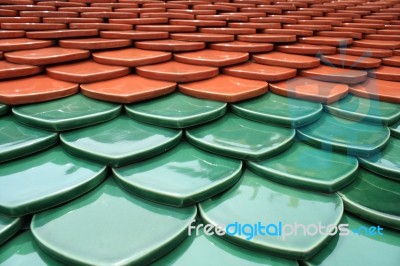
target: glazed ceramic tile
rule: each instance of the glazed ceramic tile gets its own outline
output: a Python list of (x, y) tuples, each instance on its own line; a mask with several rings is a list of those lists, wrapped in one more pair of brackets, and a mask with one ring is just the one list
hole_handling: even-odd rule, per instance
[(399, 154), (400, 148), (400, 140), (392, 136), (389, 140), (387, 145), (384, 150), (377, 154), (373, 156), (369, 157), (359, 157), (360, 164), (365, 168), (379, 175), (385, 176), (389, 178), (400, 180), (400, 158)]
[(107, 174), (105, 166), (98, 165), (91, 162), (74, 157), (65, 152), (60, 146), (53, 148), (26, 158), (6, 163), (2, 165), (2, 174), (0, 178), (0, 211), (11, 216), (22, 216), (27, 214), (37, 212), (61, 204), (87, 192), (102, 182)]
[(205, 43), (203, 42), (196, 42), (192, 41), (190, 42), (186, 41), (182, 41), (176, 40), (169, 39), (165, 40), (143, 41), (134, 42), (137, 48), (149, 50), (164, 51), (171, 51), (175, 52), (200, 50), (205, 48)]
[(205, 50), (184, 53), (174, 54), (174, 60), (183, 63), (197, 65), (201, 65), (215, 67), (219, 67), (232, 65), (240, 63), (247, 61), (249, 57), (248, 53), (234, 52), (222, 51), (207, 49), (203, 49)]
[[(343, 224), (348, 224), (346, 235), (341, 236), (338, 234), (332, 238), (328, 245), (313, 257), (307, 261), (302, 263), (307, 266), (328, 265), (352, 265), (356, 266), (369, 265), (377, 265), (381, 264), (394, 266), (398, 264), (399, 257), (397, 252), (400, 247), (398, 240), (400, 236), (399, 231), (388, 229), (390, 228), (379, 229), (376, 224), (368, 222), (350, 214), (345, 213), (340, 223)], [(369, 232), (370, 228), (374, 229)]]
[(222, 34), (202, 33), (173, 33), (172, 35), (171, 33), (171, 38), (175, 40), (185, 41), (204, 42), (227, 42), (235, 40), (235, 36), (226, 34)]
[(19, 30), (0, 30), (0, 39), (16, 38), (20, 38), (25, 37), (25, 31)]
[[(78, 89), (78, 85), (73, 83), (55, 80), (45, 75), (36, 75), (36, 76), (25, 78), (10, 80), (0, 81), (0, 102), (11, 105), (23, 104), (47, 101), (64, 97), (77, 93)], [(42, 85), (46, 83), (46, 87)]]
[(393, 57), (383, 58), (382, 60), (382, 64), (395, 67), (400, 67), (400, 56), (391, 56)]
[(299, 138), (312, 145), (326, 150), (335, 151), (348, 154), (362, 156), (370, 156), (383, 150), (388, 141), (390, 134), (389, 129), (386, 127), (353, 121), (347, 120), (327, 114), (323, 114), (317, 122), (296, 130), (299, 136)]
[(72, 49), (57, 47), (49, 47), (40, 49), (11, 52), (6, 53), (5, 57), (8, 61), (19, 64), (42, 65), (61, 63), (66, 62), (83, 59), (90, 57), (90, 52), (86, 50), (76, 49)]
[(371, 70), (368, 72), (369, 77), (383, 80), (394, 81), (400, 81), (400, 73), (398, 67), (386, 66), (383, 65), (379, 67), (379, 68)]
[(300, 43), (316, 45), (323, 45), (341, 47), (346, 47), (352, 44), (353, 40), (352, 38), (348, 38), (328, 37), (318, 36), (315, 36), (311, 37), (303, 37), (299, 39)]
[(346, 186), (356, 178), (356, 173), (358, 166), (357, 159), (354, 157), (317, 149), (301, 142), (296, 142), (287, 150), (281, 153), (276, 156), (260, 162), (255, 162), (247, 161), (248, 168), (264, 178), (286, 185), (306, 189), (318, 191), (325, 193), (332, 193)]
[(352, 95), (348, 95), (347, 97), (337, 102), (327, 105), (325, 105), (325, 109), (330, 113), (336, 116), (355, 121), (373, 123), (387, 125), (393, 124), (395, 122), (400, 119), (400, 106), (392, 103), (382, 102), (370, 99), (360, 98)]
[(288, 53), (304, 55), (311, 55), (330, 54), (335, 54), (336, 52), (336, 48), (331, 46), (319, 45), (314, 45), (298, 43), (293, 44), (281, 45), (277, 46), (276, 50), (281, 52)]
[(41, 72), (42, 70), (43, 69), (37, 66), (25, 65), (16, 64), (1, 60), (0, 63), (0, 79), (16, 78), (17, 77), (28, 76), (37, 74)]
[(149, 32), (153, 31), (160, 32), (179, 33), (184, 32), (196, 32), (196, 26), (184, 25), (175, 25), (167, 24), (169, 25), (162, 24), (164, 25), (136, 25), (135, 28), (136, 30), (145, 32)]
[(364, 69), (375, 68), (380, 66), (381, 61), (380, 59), (363, 57), (350, 55), (340, 54), (336, 54), (334, 55), (322, 55), (321, 57), (321, 61), (326, 64), (329, 65), (336, 65), (340, 67), (360, 68)]
[(267, 124), (263, 124), (242, 118), (232, 114), (227, 114), (221, 118), (208, 124), (189, 129), (185, 132), (189, 142), (208, 151), (223, 155), (241, 159), (258, 161), (264, 159), (269, 156), (276, 154), (285, 150), (290, 146), (295, 135), (295, 130), (283, 128)]
[[(9, 239), (15, 234), (17, 233), (22, 226), (23, 220), (22, 218), (13, 218), (0, 214), (0, 246)], [(0, 259), (0, 264), (1, 262), (1, 257)], [(1, 251), (0, 249), (0, 253), (1, 255)]]
[(310, 68), (318, 67), (320, 63), (319, 58), (308, 56), (290, 54), (278, 52), (269, 52), (271, 53), (252, 55), (255, 62), (268, 65), (284, 67), (299, 69)]
[(236, 35), (241, 34), (254, 34), (256, 33), (256, 29), (254, 28), (232, 28), (227, 27), (223, 28), (222, 27), (214, 28), (210, 28), (206, 27), (208, 28), (201, 28), (200, 27), (199, 32), (204, 33), (226, 34)]
[(274, 44), (266, 43), (258, 43), (246, 42), (238, 41), (234, 41), (232, 42), (213, 43), (209, 45), (211, 49), (224, 51), (243, 52), (267, 52), (272, 50), (274, 46), (272, 45)]
[(167, 152), (154, 158), (130, 165), (125, 167), (113, 169), (117, 183), (130, 192), (143, 198), (160, 203), (179, 207), (192, 205), (209, 198), (227, 189), (237, 182), (241, 175), (241, 161), (215, 155), (196, 148), (185, 142), (181, 142), (179, 145)]
[(286, 97), (290, 97), (302, 99), (329, 104), (339, 100), (347, 95), (348, 90), (348, 86), (344, 84), (335, 83), (331, 83), (300, 77), (295, 77), (295, 78), (280, 82), (276, 83), (270, 83), (269, 86), (272, 92), (276, 93)]
[(145, 78), (137, 75), (130, 75), (119, 78), (87, 84), (81, 84), (80, 86), (83, 94), (89, 97), (100, 100), (105, 101), (121, 103), (130, 103), (154, 98), (162, 96), (173, 92), (176, 87), (176, 83)]
[[(200, 266), (209, 263), (211, 261), (217, 265), (257, 265), (282, 266), (286, 265), (294, 266), (298, 265), (297, 262), (277, 257), (264, 253), (246, 249), (239, 247), (221, 239), (216, 236), (206, 236), (203, 231), (199, 229), (199, 236), (195, 236), (195, 231), (176, 248), (168, 254), (152, 264), (156, 266), (167, 265), (185, 266), (189, 263), (194, 266)], [(207, 257), (203, 255), (207, 253)]]
[(399, 49), (400, 47), (400, 41), (391, 41), (373, 40), (358, 40), (353, 42), (353, 45), (357, 47), (373, 48), (382, 49)]
[(92, 54), (94, 61), (101, 64), (114, 65), (124, 66), (131, 67), (135, 67), (139, 66), (159, 63), (169, 61), (172, 57), (171, 53), (158, 51), (152, 51), (133, 48), (127, 48), (123, 49), (108, 51), (97, 52)]
[(189, 82), (201, 80), (205, 79), (209, 79), (218, 75), (218, 68), (205, 66), (200, 66), (180, 63), (175, 61), (169, 61), (167, 62), (153, 65), (141, 66), (136, 68), (136, 73), (141, 76), (151, 79), (163, 80), (173, 82)]
[(335, 82), (349, 84), (356, 84), (365, 81), (367, 78), (367, 72), (362, 70), (356, 70), (344, 68), (340, 68), (331, 66), (321, 65), (318, 67), (310, 69), (302, 70), (298, 73), (302, 76), (312, 79), (330, 82)]
[(31, 31), (26, 33), (27, 38), (38, 39), (53, 39), (66, 38), (87, 37), (94, 37), (98, 35), (98, 30), (96, 29), (64, 29), (60, 30), (53, 30), (35, 31)]
[(219, 101), (228, 102), (235, 102), (255, 97), (266, 93), (267, 89), (268, 83), (261, 81), (240, 78), (223, 75), (218, 75), (216, 77), (202, 81), (200, 81), (178, 85), (180, 91), (188, 95), (200, 98)]
[(65, 265), (60, 262), (52, 258), (43, 251), (36, 242), (31, 232), (32, 231), (25, 231), (12, 239), (12, 240), (1, 246), (0, 247), (0, 264), (9, 266), (14, 265), (26, 265), (49, 266), (47, 265), (56, 266), (60, 266)]
[(360, 84), (350, 86), (350, 92), (355, 95), (361, 97), (374, 99), (382, 101), (386, 101), (398, 104), (400, 101), (400, 89), (399, 91), (400, 82), (390, 81), (377, 79), (368, 78), (366, 81)]
[(149, 101), (124, 106), (128, 115), (135, 119), (143, 122), (166, 127), (179, 128), (185, 128), (211, 121), (225, 114), (227, 105), (228, 104), (219, 102), (200, 99), (192, 97), (179, 93), (174, 93), (167, 96)]
[(359, 56), (362, 58), (367, 58), (371, 57), (378, 58), (388, 57), (392, 56), (392, 50), (384, 49), (369, 48), (359, 47), (347, 47), (345, 48), (338, 48), (338, 52), (341, 54), (345, 54), (350, 55)]
[(277, 43), (293, 42), (296, 41), (296, 35), (275, 34), (266, 34), (262, 33), (264, 34), (258, 34), (238, 35), (236, 40), (241, 41), (248, 42)]
[(144, 40), (165, 39), (169, 37), (169, 33), (160, 31), (158, 32), (152, 31), (154, 32), (139, 31), (133, 30), (131, 31), (101, 31), (100, 33), (100, 37), (104, 38), (117, 39), (123, 39), (140, 40)]
[(113, 264), (147, 264), (164, 255), (176, 246), (187, 237), (187, 227), (196, 215), (196, 207), (178, 208), (152, 203), (136, 197), (118, 187), (113, 179), (109, 178), (108, 180), (92, 191), (77, 199), (61, 206), (35, 215), (32, 221), (31, 227), (35, 239), (47, 253), (67, 263), (96, 265)]
[[(238, 225), (248, 224), (253, 225), (259, 223), (266, 226), (263, 234), (226, 234), (222, 236), (231, 242), (250, 249), (259, 250), (280, 256), (296, 259), (308, 259), (321, 249), (329, 239), (329, 235), (323, 234), (308, 235), (300, 234), (285, 237), (279, 233), (278, 225), (299, 223), (307, 226), (320, 223), (325, 226), (329, 224), (337, 225), (342, 217), (343, 209), (343, 203), (336, 194), (326, 194), (311, 192), (278, 184), (258, 176), (249, 171), (245, 171), (240, 181), (228, 191), (223, 194), (207, 200), (199, 204), (199, 209), (201, 216), (204, 221), (213, 225), (225, 225), (234, 224), (235, 231), (246, 232), (242, 229), (237, 229)], [(229, 233), (233, 231), (228, 228)]]
[(123, 115), (108, 122), (60, 134), (61, 142), (66, 150), (79, 157), (82, 157), (105, 164), (117, 167), (125, 165), (157, 155), (164, 152), (179, 143), (182, 135), (181, 131), (163, 128), (138, 122)]
[(358, 171), (357, 178), (353, 183), (338, 192), (342, 198), (345, 206), (345, 209), (369, 221), (399, 230), (400, 228), (400, 212), (399, 208), (400, 196), (398, 192), (400, 188), (400, 183), (396, 180), (389, 179), (360, 168)]
[(12, 108), (14, 117), (20, 122), (30, 126), (41, 128), (52, 131), (58, 131), (69, 130), (77, 128), (84, 127), (103, 122), (114, 118), (120, 114), (121, 106), (114, 104), (95, 100), (86, 97), (80, 94), (78, 94), (65, 98), (37, 104), (27, 105)]
[(18, 38), (14, 39), (10, 38), (5, 38), (7, 39), (0, 39), (0, 50), (6, 52), (22, 50), (35, 49), (45, 48), (54, 45), (54, 42), (50, 40), (37, 40), (25, 38)]
[(392, 125), (390, 127), (391, 134), (393, 137), (400, 138), (400, 121), (396, 122), (398, 123), (395, 123)]
[(10, 111), (10, 107), (6, 105), (2, 104), (0, 104), (0, 116), (2, 116), (6, 114)]
[(0, 162), (9, 161), (13, 159), (37, 152), (41, 150), (49, 147), (57, 143), (58, 139), (58, 134), (36, 129), (22, 125), (16, 122), (12, 116), (6, 116), (1, 118), (0, 119)]
[(92, 61), (88, 60), (74, 63), (59, 65), (46, 68), (47, 75), (55, 79), (72, 82), (79, 83), (90, 83), (100, 81), (107, 80), (124, 76), (129, 74), (130, 72), (129, 68), (120, 66), (114, 66), (99, 64)]
[(72, 39), (60, 40), (59, 45), (64, 48), (81, 49), (93, 50), (102, 49), (106, 49), (117, 48), (126, 47), (131, 45), (131, 40), (123, 39), (114, 39), (94, 38), (87, 38), (83, 39)]
[(237, 103), (231, 104), (231, 111), (236, 114), (248, 119), (258, 121), (264, 123), (271, 123), (286, 127), (300, 127), (315, 121), (320, 117), (322, 110), (322, 104), (285, 97), (272, 93), (268, 93), (262, 96)]
[(234, 66), (224, 68), (222, 73), (232, 76), (256, 80), (262, 80), (270, 82), (284, 80), (295, 77), (297, 72), (296, 69), (293, 69), (284, 67), (265, 65), (251, 62), (247, 62), (242, 64)]

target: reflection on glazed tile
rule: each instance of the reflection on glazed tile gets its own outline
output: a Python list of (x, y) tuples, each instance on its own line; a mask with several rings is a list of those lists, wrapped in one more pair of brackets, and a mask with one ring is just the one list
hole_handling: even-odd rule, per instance
[(0, 247), (0, 265), (21, 265), (50, 266), (60, 266), (65, 265), (60, 262), (55, 260), (42, 250), (36, 242), (31, 232), (32, 231), (25, 231), (14, 238), (5, 244)]
[(291, 145), (296, 132), (292, 129), (281, 128), (273, 125), (263, 124), (248, 120), (232, 114), (227, 114), (219, 119), (210, 123), (193, 128), (187, 129), (186, 134), (189, 142), (201, 148), (215, 153), (240, 159), (259, 161), (285, 150)]
[(108, 122), (60, 134), (61, 142), (66, 150), (79, 157), (83, 157), (104, 164), (110, 165), (113, 167), (117, 167), (125, 165), (157, 155), (164, 152), (179, 143), (182, 135), (181, 131), (159, 127), (138, 122), (127, 117), (123, 115)]
[(192, 205), (207, 199), (227, 189), (237, 182), (241, 175), (241, 161), (215, 155), (196, 148), (185, 142), (181, 142), (180, 144), (169, 151), (149, 160), (144, 161), (120, 168), (113, 169), (117, 183), (130, 192), (148, 200), (155, 201), (160, 203), (179, 207)]
[[(272, 182), (249, 171), (245, 171), (240, 181), (228, 191), (220, 195), (205, 201), (199, 204), (199, 209), (201, 216), (204, 221), (213, 225), (227, 225), (236, 222), (240, 224), (256, 224), (260, 222), (264, 224), (290, 224), (299, 223), (304, 225), (317, 224), (327, 225), (332, 224), (337, 225), (342, 217), (343, 209), (343, 203), (336, 194), (322, 194), (289, 187)], [(283, 257), (298, 259), (308, 259), (321, 249), (329, 239), (329, 235), (317, 234), (312, 236), (300, 234), (284, 237), (278, 234), (266, 236), (253, 234), (253, 238), (246, 240), (247, 236), (243, 234), (229, 235), (225, 233), (224, 237), (231, 242), (250, 249), (263, 251)], [(274, 229), (268, 232), (274, 233)]]
[(16, 64), (5, 61), (0, 61), (0, 79), (16, 78), (17, 77), (28, 76), (40, 73), (42, 70), (42, 68), (37, 66), (25, 65)]
[(380, 68), (370, 70), (368, 73), (369, 77), (378, 79), (382, 80), (395, 81), (400, 81), (400, 73), (398, 68), (397, 67), (387, 66), (383, 66), (383, 65), (379, 67)]
[(35, 49), (45, 48), (54, 45), (54, 42), (50, 40), (36, 40), (32, 39), (22, 38), (12, 39), (9, 38), (5, 39), (0, 39), (0, 50), (6, 52), (22, 50)]
[[(12, 218), (4, 215), (0, 213), (0, 246), (9, 239), (15, 234), (17, 233), (22, 226), (22, 222), (23, 222), (22, 218)], [(2, 254), (1, 249), (0, 247), (0, 254)], [(0, 264), (1, 262), (1, 256), (0, 258)]]
[(198, 65), (202, 65), (215, 67), (219, 67), (232, 65), (240, 63), (247, 61), (249, 57), (248, 53), (234, 52), (213, 50), (209, 49), (204, 49), (204, 50), (193, 52), (174, 54), (174, 59), (179, 62), (189, 64)]
[(312, 68), (319, 66), (320, 62), (319, 58), (309, 56), (290, 54), (289, 53), (275, 52), (275, 51), (270, 53), (253, 55), (253, 58), (255, 62), (268, 65), (284, 67), (299, 69)]
[(80, 86), (83, 94), (89, 97), (100, 100), (105, 101), (121, 103), (130, 103), (150, 99), (172, 93), (176, 87), (176, 83), (145, 78), (137, 75), (128, 75), (120, 78), (103, 81), (87, 84), (81, 84)]
[(250, 62), (245, 62), (245, 63), (238, 65), (224, 68), (223, 71), (224, 74), (241, 78), (244, 78), (256, 80), (262, 80), (270, 82), (284, 80), (295, 77), (297, 73), (296, 69), (294, 69), (283, 67), (266, 65)]
[(314, 146), (330, 151), (335, 151), (347, 154), (362, 156), (370, 156), (375, 154), (384, 149), (390, 136), (389, 128), (355, 121), (347, 120), (324, 113), (318, 121), (310, 125), (297, 129), (300, 139)]
[(81, 197), (61, 206), (34, 215), (31, 225), (34, 238), (47, 253), (68, 263), (97, 265), (112, 264), (147, 264), (162, 256), (176, 246), (187, 237), (187, 228), (192, 219), (196, 217), (196, 207), (178, 208), (152, 203), (133, 196), (118, 186), (111, 177), (95, 189)]
[(381, 63), (381, 59), (372, 58), (341, 54), (335, 54), (333, 55), (323, 55), (321, 56), (321, 60), (324, 64), (331, 65), (335, 65), (340, 67), (359, 68), (366, 69), (379, 67)]
[(338, 192), (344, 201), (345, 209), (369, 221), (370, 221), (399, 230), (400, 228), (400, 209), (398, 208), (400, 201), (400, 197), (399, 193), (400, 187), (400, 183), (396, 180), (391, 179), (380, 176), (361, 168), (358, 171), (356, 180), (348, 186)]
[(376, 173), (376, 174), (385, 176), (389, 178), (400, 180), (400, 140), (395, 137), (390, 138), (386, 147), (382, 152), (375, 155), (371, 157), (359, 157), (360, 164), (365, 168), (371, 171)]
[(9, 161), (14, 159), (20, 157), (45, 149), (57, 143), (58, 139), (58, 134), (36, 129), (22, 125), (16, 122), (12, 116), (6, 116), (1, 118), (0, 119), (0, 162)]
[(90, 53), (86, 50), (76, 49), (72, 49), (57, 47), (49, 47), (40, 49), (11, 52), (6, 53), (5, 56), (8, 61), (19, 64), (42, 65), (61, 63), (66, 62), (83, 59), (90, 57)]
[[(37, 75), (32, 77), (10, 80), (0, 81), (0, 102), (5, 104), (14, 105), (31, 103), (42, 102), (72, 95), (78, 92), (78, 84), (56, 80), (44, 75)], [(46, 86), (42, 85), (46, 84)]]
[(27, 214), (37, 212), (61, 204), (85, 193), (101, 183), (107, 174), (106, 167), (69, 155), (59, 146), (25, 158), (6, 163), (2, 165), (2, 174), (0, 178), (0, 211), (11, 216), (22, 216)]
[(324, 54), (326, 55), (331, 54), (335, 54), (336, 52), (336, 48), (331, 46), (319, 45), (315, 45), (299, 43), (297, 43), (293, 44), (281, 45), (277, 46), (276, 50), (281, 52), (297, 54), (304, 55), (315, 55)]
[(280, 82), (276, 83), (270, 83), (269, 86), (272, 92), (279, 94), (286, 97), (290, 97), (328, 104), (335, 102), (346, 96), (348, 92), (348, 86), (344, 84), (338, 83), (332, 83), (321, 81), (300, 77), (295, 77), (295, 78)]
[(350, 120), (387, 125), (392, 124), (400, 119), (400, 106), (392, 103), (382, 102), (370, 99), (360, 98), (352, 95), (348, 95), (347, 97), (339, 101), (325, 106), (325, 110), (330, 113), (337, 116)]
[(83, 39), (74, 39), (60, 40), (59, 45), (64, 48), (80, 49), (95, 50), (100, 49), (104, 49), (119, 48), (129, 46), (131, 45), (131, 40), (123, 39), (114, 39), (94, 38), (87, 38)]
[(42, 128), (46, 130), (55, 131), (71, 130), (72, 129), (89, 126), (93, 124), (100, 123), (114, 118), (120, 114), (121, 109), (120, 105), (113, 104), (95, 100), (86, 97), (80, 94), (77, 94), (72, 96), (56, 100), (35, 104), (16, 107), (13, 108), (13, 113), (15, 117), (19, 122), (35, 127)]
[(186, 41), (182, 41), (176, 40), (169, 39), (165, 40), (145, 41), (139, 41), (134, 43), (137, 48), (149, 50), (178, 52), (185, 51), (191, 51), (200, 50), (205, 48), (205, 43), (203, 42), (196, 42), (192, 41), (190, 42)]
[(267, 93), (265, 95), (230, 105), (232, 112), (245, 118), (265, 123), (271, 123), (286, 127), (300, 127), (311, 123), (315, 121), (320, 117), (322, 110), (322, 105), (318, 103), (309, 102), (292, 98), (283, 97), (273, 93)]
[(152, 51), (133, 48), (122, 49), (109, 51), (105, 51), (93, 53), (93, 60), (98, 63), (110, 65), (114, 65), (131, 67), (135, 67), (139, 66), (159, 63), (169, 61), (172, 57), (171, 53), (158, 51)]
[[(216, 236), (206, 236), (201, 229), (199, 236), (195, 236), (195, 231), (176, 248), (168, 254), (151, 265), (157, 266), (168, 265), (185, 266), (189, 264), (193, 266), (199, 266), (210, 263), (211, 260), (216, 265), (246, 265), (251, 266), (255, 265), (274, 266), (298, 266), (297, 262), (277, 257), (267, 254), (239, 247), (221, 239)], [(203, 255), (207, 253), (207, 257)]]
[(247, 99), (262, 95), (266, 93), (268, 89), (268, 83), (263, 81), (239, 78), (221, 74), (213, 78), (205, 80), (182, 84), (178, 85), (180, 91), (185, 94), (196, 97), (201, 98), (218, 101), (227, 102), (236, 102)]
[(392, 125), (390, 127), (391, 134), (393, 137), (400, 138), (400, 120), (396, 123), (395, 123)]
[(129, 69), (126, 67), (114, 66), (99, 64), (90, 60), (67, 64), (62, 65), (54, 66), (46, 68), (46, 71), (49, 76), (56, 79), (72, 82), (79, 83), (88, 83), (105, 80), (111, 79), (123, 76), (129, 74)]
[(246, 42), (238, 41), (235, 41), (231, 42), (213, 43), (209, 45), (211, 49), (224, 51), (243, 52), (266, 52), (270, 51), (274, 48), (273, 44), (267, 43), (258, 43)]
[(166, 127), (177, 128), (185, 128), (211, 121), (225, 114), (227, 105), (226, 103), (195, 98), (177, 92), (167, 96), (152, 100), (125, 106), (126, 113), (133, 118), (142, 122)]
[(180, 63), (175, 61), (168, 61), (168, 62), (152, 65), (142, 66), (136, 68), (136, 73), (141, 76), (151, 79), (163, 80), (167, 81), (176, 82), (188, 82), (195, 81), (212, 78), (218, 75), (218, 68), (205, 66), (200, 66)]
[(247, 162), (248, 168), (259, 175), (268, 179), (285, 185), (318, 191), (325, 193), (332, 193), (344, 187), (353, 181), (356, 177), (356, 173), (358, 166), (357, 158), (318, 149), (300, 142), (295, 142), (288, 150), (276, 156), (260, 162)]

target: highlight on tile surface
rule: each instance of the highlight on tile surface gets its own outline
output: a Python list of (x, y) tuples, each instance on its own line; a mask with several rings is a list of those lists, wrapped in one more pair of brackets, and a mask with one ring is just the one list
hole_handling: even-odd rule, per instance
[(0, 265), (257, 265), (398, 266), (400, 245), (400, 0), (136, 0), (0, 0)]

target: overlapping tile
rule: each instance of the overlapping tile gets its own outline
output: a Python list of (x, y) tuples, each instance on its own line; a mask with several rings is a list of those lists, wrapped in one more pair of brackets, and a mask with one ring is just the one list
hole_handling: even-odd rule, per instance
[(222, 116), (225, 114), (228, 104), (220, 102), (200, 99), (192, 97), (177, 92), (154, 100), (124, 106), (128, 115), (135, 119), (143, 122), (171, 128), (185, 128), (200, 124), (206, 123)]
[[(91, 202), (90, 193), (96, 193), (98, 188), (77, 193), (77, 198), (69, 202), (69, 209), (55, 217), (53, 214), (42, 214), (49, 224), (50, 233), (37, 241), (30, 232), (21, 235), (20, 224), (11, 231), (15, 234), (0, 246), (0, 264), (153, 264), (161, 256), (167, 255), (158, 264), (248, 263), (298, 265), (294, 260), (285, 260), (281, 258), (308, 259), (314, 253), (321, 252), (307, 261), (299, 261), (299, 265), (382, 264), (398, 266), (394, 231), (385, 226), (382, 236), (363, 230), (360, 235), (332, 236), (319, 234), (305, 240), (300, 236), (301, 245), (292, 245), (278, 236), (238, 240), (245, 235), (224, 236), (234, 244), (204, 233), (184, 240), (185, 236), (196, 231), (188, 228), (193, 211), (180, 226), (165, 228), (176, 212), (153, 201), (180, 206), (234, 197), (239, 200), (227, 209), (213, 214), (232, 221), (243, 221), (250, 224), (281, 215), (283, 209), (294, 219), (316, 222), (323, 211), (335, 226), (341, 213), (341, 200), (333, 212), (323, 204), (319, 193), (338, 199), (335, 193), (339, 188), (347, 196), (344, 207), (369, 221), (362, 221), (346, 213), (340, 222), (349, 223), (351, 229), (382, 225), (396, 226), (395, 204), (399, 201), (393, 193), (398, 188), (398, 142), (400, 136), (400, 120), (398, 118), (399, 7), (396, 1), (366, 2), (357, 0), (328, 2), (318, 0), (279, 2), (265, 0), (217, 0), (174, 1), (121, 0), (73, 0), (73, 1), (0, 0), (0, 56), (3, 69), (0, 71), (0, 179), (6, 177), (2, 174), (10, 163), (15, 165), (11, 173), (30, 165), (37, 157), (65, 147), (66, 155), (81, 163), (100, 161), (117, 167), (122, 162), (123, 168), (114, 168), (116, 172), (125, 169), (137, 173), (151, 173), (123, 187), (145, 199), (141, 199), (113, 184), (115, 190), (102, 200), (94, 213), (76, 202)], [(120, 208), (121, 191), (127, 198), (134, 198), (167, 218), (162, 229), (154, 225), (159, 216), (140, 215), (138, 209)], [(83, 132), (91, 137), (101, 135), (96, 141), (82, 145), (82, 154), (58, 141), (58, 135), (47, 131), (65, 131), (62, 133), (76, 136)], [(244, 163), (262, 176), (257, 178), (257, 185), (248, 190), (247, 175), (219, 175), (214, 170)], [(69, 84), (40, 75), (42, 70), (72, 66)], [(253, 58), (264, 57), (266, 53), (306, 59), (289, 67), (281, 67), (284, 63), (297, 63), (280, 57), (272, 62), (254, 62)], [(124, 69), (124, 77), (109, 76), (94, 66), (106, 65), (106, 69)], [(280, 186), (279, 195), (259, 192), (258, 184)], [(91, 60), (93, 81), (83, 74), (79, 66)], [(119, 149), (123, 154), (112, 163), (105, 156)], [(190, 225), (204, 227), (211, 221), (197, 215), (197, 222)], [(264, 243), (279, 242), (281, 250), (264, 253), (272, 248)], [(121, 105), (107, 102), (125, 103), (125, 111), (130, 117), (120, 116)], [(61, 202), (50, 197), (44, 209)], [(375, 177), (366, 183), (362, 174), (365, 171)], [(65, 223), (61, 230), (51, 226), (60, 220)], [(73, 212), (80, 212), (79, 217), (63, 220)], [(32, 223), (28, 217), (22, 230), (28, 230)], [(24, 182), (41, 176), (24, 175)], [(160, 237), (158, 232), (169, 232), (169, 237)], [(282, 191), (286, 191), (288, 201), (282, 200)], [(68, 171), (68, 180), (78, 177)], [(80, 164), (63, 164), (74, 169)], [(142, 153), (139, 143), (150, 153)], [(214, 67), (200, 66), (199, 63), (216, 65)], [(239, 180), (231, 192), (228, 187)], [(130, 137), (138, 137), (134, 146)], [(296, 132), (298, 140), (291, 146)], [(272, 92), (265, 93), (269, 83)], [(199, 132), (207, 132), (203, 140)], [(118, 176), (128, 180), (131, 175)], [(131, 230), (139, 220), (141, 225)], [(174, 92), (178, 86), (183, 93)], [(186, 140), (180, 137), (186, 131)], [(96, 148), (105, 148), (97, 154)]]
[[(160, 257), (179, 244), (187, 235), (187, 228), (192, 219), (196, 216), (196, 207), (176, 208), (152, 203), (131, 195), (116, 184), (111, 176), (108, 180), (92, 191), (77, 199), (59, 207), (35, 214), (31, 226), (34, 238), (45, 251), (58, 259), (70, 263), (92, 264), (96, 265), (105, 264), (119, 264), (128, 263), (145, 264), (151, 262)], [(68, 238), (64, 238), (67, 232)], [(93, 220), (97, 221), (95, 226)]]
[(182, 135), (181, 131), (154, 126), (135, 121), (126, 116), (122, 115), (117, 118), (110, 121), (89, 127), (63, 133), (60, 136), (63, 146), (66, 150), (79, 157), (84, 157), (100, 163), (118, 167), (162, 153), (179, 143)]
[[(317, 234), (313, 236), (305, 236), (301, 234), (289, 236), (284, 240), (277, 230), (277, 223), (288, 224), (300, 223), (305, 224), (315, 224), (320, 223), (325, 226), (329, 224), (337, 225), (342, 217), (343, 209), (343, 203), (336, 194), (322, 194), (289, 187), (269, 181), (247, 170), (240, 181), (226, 193), (205, 201), (198, 205), (202, 219), (215, 226), (222, 224), (252, 224), (259, 220), (261, 224), (272, 225), (265, 229), (269, 237), (261, 234), (227, 234), (223, 236), (229, 241), (247, 248), (259, 250), (280, 256), (297, 259), (308, 259), (322, 248), (329, 239), (327, 234)], [(309, 211), (306, 215), (303, 211), (311, 206), (314, 211)]]
[(235, 160), (221, 156), (217, 156), (194, 147), (186, 142), (181, 142), (178, 146), (163, 154), (151, 159), (120, 168), (113, 169), (117, 182), (125, 189), (141, 197), (164, 204), (180, 207), (192, 205), (207, 199), (227, 189), (239, 180), (241, 173), (241, 168), (242, 164), (239, 160)]
[(2, 165), (2, 174), (0, 178), (1, 189), (0, 204), (0, 212), (12, 216), (21, 216), (43, 210), (65, 202), (85, 193), (101, 183), (107, 174), (106, 167), (101, 165), (95, 164), (85, 160), (79, 159), (68, 154), (60, 146), (41, 152), (26, 158), (6, 163)]

